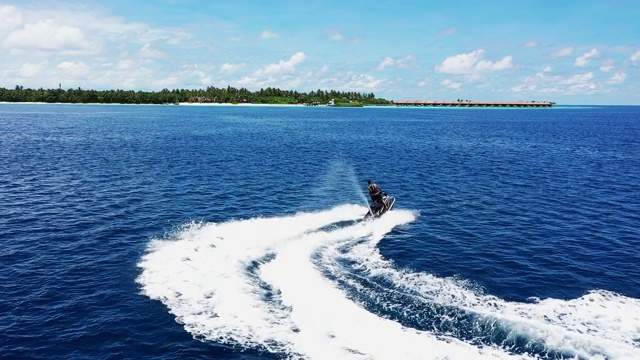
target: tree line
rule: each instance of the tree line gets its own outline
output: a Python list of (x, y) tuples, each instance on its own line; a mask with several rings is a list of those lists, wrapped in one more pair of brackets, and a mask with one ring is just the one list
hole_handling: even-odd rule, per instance
[(160, 91), (106, 90), (66, 89), (33, 89), (17, 86), (13, 89), (0, 88), (0, 102), (33, 102), (56, 103), (94, 103), (117, 104), (168, 104), (189, 103), (236, 103), (273, 104), (326, 104), (333, 99), (337, 106), (348, 104), (363, 105), (390, 105), (391, 101), (375, 97), (374, 93), (342, 92), (333, 90), (325, 91), (321, 90), (313, 91), (307, 93), (273, 88), (268, 88), (253, 92), (243, 88), (238, 89), (230, 86), (226, 88), (207, 87), (206, 89), (178, 89), (170, 90), (166, 88)]

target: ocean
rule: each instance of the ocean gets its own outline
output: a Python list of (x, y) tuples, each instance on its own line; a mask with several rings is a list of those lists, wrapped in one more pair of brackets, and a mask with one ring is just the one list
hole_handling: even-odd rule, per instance
[[(640, 107), (610, 106), (557, 106), (551, 109), (357, 108), (244, 106), (166, 106), (0, 104), (0, 359), (636, 359), (640, 357)], [(396, 199), (395, 209), (372, 221), (362, 221), (369, 201), (365, 186), (370, 178)]]

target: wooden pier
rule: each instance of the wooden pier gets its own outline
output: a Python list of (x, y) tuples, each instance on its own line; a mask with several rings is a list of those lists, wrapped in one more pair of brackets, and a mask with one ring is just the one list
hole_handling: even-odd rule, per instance
[(433, 101), (429, 100), (394, 100), (393, 103), (397, 106), (412, 106), (435, 107), (522, 107), (529, 108), (552, 107), (556, 103), (547, 101), (526, 101), (522, 100), (514, 101), (474, 101), (466, 100), (444, 101), (437, 100)]

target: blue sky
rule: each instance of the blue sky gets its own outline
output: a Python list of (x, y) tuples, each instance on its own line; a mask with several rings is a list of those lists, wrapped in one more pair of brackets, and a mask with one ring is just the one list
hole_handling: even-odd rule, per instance
[(13, 88), (17, 85), (35, 88), (62, 88), (155, 90), (181, 88), (202, 89), (208, 86), (246, 88), (253, 91), (268, 87), (308, 92), (316, 89), (364, 92), (391, 100), (546, 100), (564, 104), (640, 104), (640, 1), (590, 0), (538, 1), (333, 1), (240, 0), (235, 1), (158, 0), (64, 1), (0, 1), (0, 87)]

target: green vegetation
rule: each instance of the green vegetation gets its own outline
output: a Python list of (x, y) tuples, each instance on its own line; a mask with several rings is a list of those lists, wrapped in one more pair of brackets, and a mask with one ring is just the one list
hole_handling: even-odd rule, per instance
[(365, 105), (361, 102), (355, 101), (351, 102), (337, 102), (332, 106), (339, 107), (362, 107)]
[(34, 102), (57, 103), (92, 103), (121, 104), (175, 104), (183, 102), (194, 103), (220, 103), (287, 104), (320, 104), (324, 105), (333, 99), (336, 106), (391, 105), (391, 101), (376, 98), (373, 93), (343, 92), (318, 90), (307, 93), (270, 88), (262, 89), (253, 93), (245, 88), (237, 89), (232, 87), (222, 88), (208, 87), (204, 90), (164, 89), (158, 92), (150, 92), (127, 90), (87, 90), (79, 88), (75, 89), (25, 89), (21, 86), (16, 86), (15, 89), (0, 88), (0, 102)]

